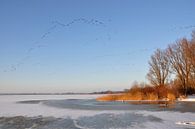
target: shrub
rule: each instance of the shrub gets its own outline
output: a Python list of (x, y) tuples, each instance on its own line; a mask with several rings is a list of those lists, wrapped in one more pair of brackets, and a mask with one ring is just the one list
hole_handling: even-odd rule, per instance
[(172, 101), (176, 99), (176, 96), (172, 93), (168, 93), (167, 96), (168, 100)]
[(136, 84), (129, 90), (125, 90), (127, 91), (121, 94), (116, 94), (108, 95), (97, 98), (97, 100), (102, 101), (111, 101), (122, 100), (120, 101), (127, 100), (158, 100), (167, 99), (171, 101), (175, 100), (177, 98), (181, 95), (178, 91), (177, 87), (173, 85), (165, 86), (148, 86), (142, 87)]

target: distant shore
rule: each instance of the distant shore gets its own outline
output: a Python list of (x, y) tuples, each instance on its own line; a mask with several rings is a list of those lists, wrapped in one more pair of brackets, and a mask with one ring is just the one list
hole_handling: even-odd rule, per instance
[(89, 94), (93, 95), (98, 94), (102, 94), (103, 95), (108, 93), (102, 93), (96, 92), (92, 93), (94, 92), (90, 93), (0, 93), (0, 95), (91, 95)]

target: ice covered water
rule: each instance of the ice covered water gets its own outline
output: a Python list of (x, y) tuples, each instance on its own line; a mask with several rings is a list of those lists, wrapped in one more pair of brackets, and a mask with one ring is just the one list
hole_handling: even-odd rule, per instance
[(175, 124), (182, 121), (187, 122), (191, 121), (195, 121), (195, 102), (179, 102), (174, 104), (169, 107), (161, 107), (157, 104), (136, 104), (120, 102), (98, 102), (94, 99), (99, 96), (97, 95), (35, 95), (26, 95), (10, 96), (0, 96), (0, 129), (111, 129), (115, 128), (120, 129), (135, 129), (146, 128), (150, 129), (161, 128), (171, 129), (182, 128), (195, 128), (195, 126), (191, 125), (183, 125)]

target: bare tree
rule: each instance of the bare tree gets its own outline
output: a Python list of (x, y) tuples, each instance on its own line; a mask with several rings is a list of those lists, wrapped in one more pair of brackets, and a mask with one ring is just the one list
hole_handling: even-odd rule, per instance
[(172, 72), (174, 72), (179, 80), (181, 84), (181, 85), (184, 90), (185, 96), (187, 93), (187, 92), (189, 85), (189, 81), (191, 73), (191, 63), (190, 58), (189, 58), (191, 54), (190, 52), (190, 48), (191, 48), (189, 43), (187, 39), (184, 38), (184, 39), (177, 41), (176, 44), (170, 45), (167, 50), (167, 54), (169, 58), (169, 61), (172, 67)]
[(191, 85), (194, 89), (195, 87), (195, 31), (193, 31), (192, 34), (192, 38), (190, 42), (190, 55), (189, 55), (191, 66), (191, 75), (190, 79)]
[(169, 73), (169, 60), (165, 52), (166, 51), (163, 51), (159, 49), (157, 49), (154, 54), (154, 55), (151, 56), (151, 60), (149, 62), (149, 73), (147, 75), (148, 80), (150, 81), (152, 85), (157, 86), (164, 86), (167, 82), (168, 78), (167, 80)]
[(180, 40), (176, 41), (176, 43), (169, 45), (167, 49), (163, 51), (158, 49), (156, 51), (151, 57), (151, 58), (149, 62), (150, 69), (149, 67), (149, 72), (147, 75), (148, 78), (151, 83), (152, 84), (156, 86), (164, 86), (167, 82), (169, 74), (170, 75), (175, 75), (175, 80), (177, 80), (177, 83), (183, 93), (186, 95), (189, 93), (194, 93), (195, 91), (195, 31), (193, 31), (192, 34), (192, 39), (190, 40), (184, 38)]

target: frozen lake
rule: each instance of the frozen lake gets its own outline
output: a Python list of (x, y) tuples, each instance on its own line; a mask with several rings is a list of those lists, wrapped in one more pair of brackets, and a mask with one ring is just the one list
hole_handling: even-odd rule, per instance
[(137, 104), (117, 102), (98, 102), (94, 99), (101, 95), (0, 95), (0, 129), (116, 129), (139, 129), (143, 128), (150, 129), (174, 129), (178, 128), (185, 129), (195, 128), (195, 126), (189, 125), (180, 125), (175, 123), (182, 122), (190, 122), (195, 121), (195, 102), (179, 102), (172, 104), (168, 107), (161, 107), (157, 104)]

